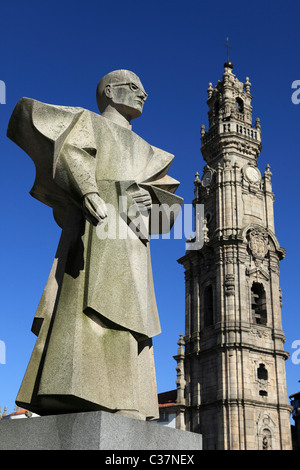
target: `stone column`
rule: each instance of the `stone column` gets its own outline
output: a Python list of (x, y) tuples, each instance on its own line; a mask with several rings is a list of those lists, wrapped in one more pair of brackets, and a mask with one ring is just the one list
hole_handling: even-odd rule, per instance
[(176, 429), (180, 429), (184, 430), (186, 429), (185, 416), (186, 402), (185, 397), (185, 386), (186, 386), (184, 365), (185, 353), (184, 348), (185, 342), (182, 334), (180, 334), (179, 340), (177, 343), (179, 347), (178, 348), (177, 355), (173, 357), (177, 362), (177, 368), (176, 366), (177, 376), (176, 384), (177, 386), (177, 398), (176, 402), (178, 407), (176, 418)]
[(274, 219), (274, 211), (273, 207), (274, 199), (274, 195), (272, 191), (272, 187), (271, 178), (272, 174), (270, 170), (270, 166), (268, 165), (267, 164), (267, 168), (264, 174), (264, 185), (263, 185), (265, 197), (266, 219), (267, 224), (267, 228), (271, 230), (274, 234), (275, 232)]

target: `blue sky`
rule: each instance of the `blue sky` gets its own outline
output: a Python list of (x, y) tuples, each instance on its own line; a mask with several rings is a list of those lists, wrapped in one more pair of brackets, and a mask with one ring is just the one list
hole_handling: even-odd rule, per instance
[[(96, 85), (101, 77), (112, 70), (123, 68), (134, 71), (141, 79), (149, 96), (142, 117), (133, 122), (133, 130), (154, 145), (175, 154), (170, 174), (181, 182), (178, 194), (189, 204), (193, 198), (193, 182), (196, 171), (202, 172), (203, 162), (200, 150), (200, 126), (207, 123), (207, 89), (209, 81), (214, 85), (222, 76), (226, 54), (225, 41), (228, 36), (231, 45), (230, 58), (234, 65), (233, 73), (242, 81), (250, 76), (254, 120), (257, 116), (261, 120), (263, 150), (257, 164), (262, 172), (270, 163), (275, 197), (275, 220), (276, 234), (281, 244), (287, 251), (287, 257), (281, 264), (281, 286), (283, 293), (283, 326), (286, 337), (285, 349), (292, 355), (287, 362), (288, 395), (299, 391), (300, 365), (292, 362), (293, 342), (300, 339), (298, 298), (299, 288), (299, 181), (300, 106), (292, 103), (292, 81), (300, 79), (299, 60), (300, 31), (299, 26), (300, 3), (296, 1), (215, 1), (121, 0), (25, 2), (16, 0), (1, 7), (0, 55), (1, 60), (0, 79), (6, 83), (6, 104), (0, 104), (0, 144), (2, 192), (1, 210), (2, 228), (0, 234), (2, 247), (0, 337), (6, 347), (6, 364), (0, 364), (0, 406), (12, 413), (15, 399), (35, 342), (35, 336), (30, 332), (31, 324), (53, 260), (60, 233), (53, 219), (51, 210), (28, 195), (36, 176), (34, 166), (29, 157), (6, 137), (7, 124), (14, 107), (21, 97), (26, 96), (48, 103), (83, 107), (98, 113), (95, 97)], [(177, 262), (185, 250), (184, 240), (152, 240), (152, 260), (157, 300), (163, 333), (154, 340), (158, 388), (159, 392), (176, 388), (175, 356), (179, 334), (184, 331), (184, 270)]]

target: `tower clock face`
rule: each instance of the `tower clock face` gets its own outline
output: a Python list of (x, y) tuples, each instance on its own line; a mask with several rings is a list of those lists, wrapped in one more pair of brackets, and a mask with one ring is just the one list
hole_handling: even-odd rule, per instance
[(211, 181), (211, 173), (212, 172), (208, 171), (204, 174), (202, 181), (202, 185), (205, 187), (209, 185)]
[(259, 170), (255, 167), (252, 167), (250, 166), (246, 168), (245, 173), (249, 181), (255, 183), (259, 181), (260, 181), (261, 177)]

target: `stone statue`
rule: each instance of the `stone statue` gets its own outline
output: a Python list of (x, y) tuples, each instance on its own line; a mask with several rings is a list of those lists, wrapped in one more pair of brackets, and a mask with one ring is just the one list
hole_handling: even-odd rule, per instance
[[(152, 344), (152, 337), (161, 333), (153, 285), (149, 245), (150, 235), (169, 231), (180, 209), (183, 199), (173, 194), (180, 183), (166, 175), (174, 156), (150, 145), (131, 130), (131, 120), (141, 115), (147, 95), (138, 77), (131, 71), (119, 70), (107, 74), (99, 83), (97, 89), (97, 102), (102, 116), (82, 108), (51, 105), (23, 97), (16, 106), (9, 123), (7, 135), (31, 157), (36, 166), (36, 178), (31, 192), (32, 196), (51, 207), (56, 221), (63, 230), (52, 268), (33, 322), (32, 330), (38, 337), (16, 400), (18, 405), (41, 415), (99, 410), (114, 412), (144, 420), (158, 417), (157, 393)], [(164, 220), (157, 222), (157, 213)]]

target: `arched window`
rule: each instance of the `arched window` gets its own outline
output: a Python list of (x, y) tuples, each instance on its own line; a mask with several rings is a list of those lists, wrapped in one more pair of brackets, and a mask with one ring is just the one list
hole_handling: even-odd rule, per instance
[(238, 112), (242, 113), (244, 110), (244, 104), (242, 99), (240, 98), (236, 98), (236, 107)]
[(214, 112), (215, 116), (218, 116), (220, 108), (220, 106), (219, 101), (216, 101), (214, 107)]
[(266, 298), (265, 292), (262, 284), (254, 282), (251, 289), (251, 303), (252, 315), (254, 323), (264, 325), (268, 324), (267, 323)]
[(258, 368), (257, 371), (257, 375), (258, 379), (263, 380), (268, 380), (268, 373), (267, 369), (266, 369), (264, 364), (260, 363)]
[(258, 368), (257, 369), (257, 377), (260, 382), (259, 381), (260, 385), (259, 395), (263, 397), (267, 397), (268, 395), (267, 388), (266, 390), (268, 377), (268, 372), (263, 363), (260, 363)]
[(213, 324), (213, 292), (212, 287), (213, 286), (209, 285), (205, 288), (204, 293), (204, 327), (209, 326)]
[(262, 445), (261, 443), (262, 449), (263, 450), (271, 450), (272, 448), (272, 437), (271, 433), (269, 429), (263, 429), (262, 440)]

